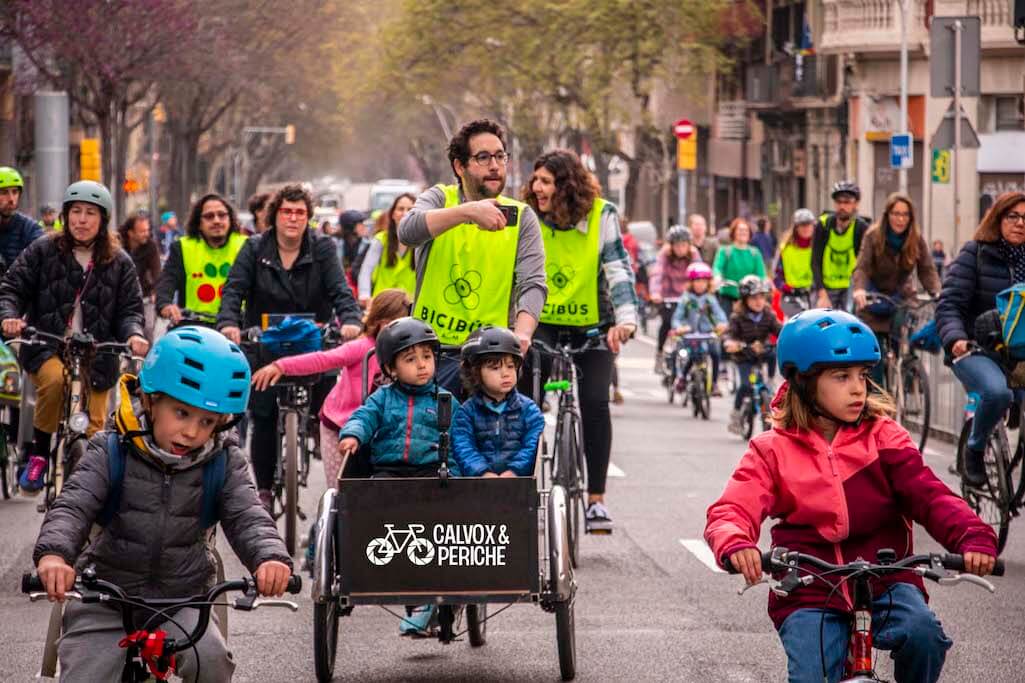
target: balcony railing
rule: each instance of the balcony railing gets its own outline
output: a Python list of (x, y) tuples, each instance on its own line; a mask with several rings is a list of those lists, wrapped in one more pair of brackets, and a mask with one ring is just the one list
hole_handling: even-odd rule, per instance
[(793, 56), (770, 65), (756, 64), (748, 66), (745, 94), (747, 102), (755, 106), (761, 105), (784, 106), (792, 100), (808, 98), (827, 98), (836, 91), (836, 55), (807, 55), (801, 57)]
[[(824, 23), (822, 36), (816, 50), (821, 53), (862, 52), (895, 50), (899, 44), (901, 15), (900, 0), (823, 0)], [(928, 41), (928, 31), (926, 27), (927, 0), (909, 0), (908, 41), (913, 45)]]

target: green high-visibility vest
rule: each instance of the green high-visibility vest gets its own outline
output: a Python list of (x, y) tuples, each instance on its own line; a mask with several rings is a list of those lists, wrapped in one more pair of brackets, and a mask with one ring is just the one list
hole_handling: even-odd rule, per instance
[[(519, 207), (517, 223), (499, 231), (486, 231), (473, 224), (466, 223), (455, 226), (434, 239), (428, 253), (424, 273), (414, 305), (413, 315), (430, 324), (444, 345), (461, 345), (473, 330), (486, 325), (506, 327), (508, 323), (514, 276), (520, 223), (527, 206), (521, 202), (499, 195), (499, 204)], [(445, 196), (445, 209), (459, 205), (459, 187), (439, 185)]]
[(795, 289), (808, 289), (812, 287), (813, 281), (812, 258), (812, 246), (802, 248), (791, 242), (782, 249), (780, 255), (785, 283)]
[(596, 197), (587, 219), (587, 233), (581, 233), (578, 229), (556, 230), (541, 222), (546, 259), (546, 273), (548, 288), (548, 295), (539, 322), (553, 325), (583, 327), (595, 326), (599, 321), (598, 274), (600, 255), (600, 227), (602, 211), (607, 202)]
[(232, 265), (246, 240), (243, 235), (233, 231), (223, 246), (219, 248), (213, 248), (201, 237), (184, 237), (180, 239), (185, 277), (185, 306), (193, 311), (213, 315), (218, 314), (224, 284)]
[(388, 231), (382, 231), (373, 237), (382, 244), (382, 255), (372, 275), (372, 296), (376, 296), (383, 289), (396, 288), (405, 291), (412, 296), (416, 287), (416, 273), (412, 265), (412, 250), (407, 248), (406, 254), (401, 256), (396, 255), (395, 265), (391, 267), (386, 266), (388, 250)]
[(822, 268), (823, 285), (828, 289), (845, 289), (849, 287), (851, 276), (855, 269), (857, 260), (854, 246), (855, 222), (853, 218), (844, 234), (838, 234), (828, 226), (828, 216), (822, 216), (820, 220), (822, 225), (827, 231), (828, 236), (823, 255)]

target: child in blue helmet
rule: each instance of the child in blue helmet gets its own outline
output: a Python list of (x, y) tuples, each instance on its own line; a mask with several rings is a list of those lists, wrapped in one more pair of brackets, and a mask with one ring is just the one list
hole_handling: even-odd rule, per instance
[[(868, 374), (881, 357), (873, 330), (849, 313), (819, 308), (796, 314), (782, 329), (777, 344), (777, 358), (785, 380), (773, 403), (774, 428), (754, 437), (721, 496), (708, 510), (705, 538), (721, 567), (743, 574), (749, 585), (760, 581), (764, 570), (758, 545), (762, 523), (770, 516), (777, 520), (771, 530), (771, 545), (815, 556), (829, 563), (844, 564), (862, 558), (875, 562), (879, 549), (895, 549), (899, 559), (914, 554), (912, 522), (919, 524), (949, 552), (964, 554), (965, 570), (982, 576), (993, 571), (996, 552), (996, 534), (929, 469), (905, 428), (893, 420), (892, 400), (869, 389)], [(846, 659), (851, 613), (850, 583), (827, 573), (787, 594), (770, 593), (768, 610), (786, 653), (790, 683), (841, 680)], [(910, 571), (872, 579), (874, 647), (891, 651), (897, 683), (932, 683), (939, 679), (946, 654), (952, 643), (926, 603), (922, 577)]]
[[(216, 576), (208, 545), (213, 525), (219, 522), (234, 551), (254, 576), (261, 595), (282, 595), (291, 574), (291, 560), (272, 520), (258, 500), (246, 459), (227, 430), (232, 415), (244, 412), (248, 400), (250, 375), (248, 363), (239, 348), (213, 329), (182, 326), (159, 340), (147, 356), (138, 378), (125, 374), (120, 380), (121, 404), (115, 417), (116, 431), (95, 434), (44, 520), (32, 555), (40, 578), (51, 599), (63, 601), (80, 570), (92, 564), (98, 576), (142, 597), (185, 597), (200, 593), (212, 584)], [(58, 650), (62, 681), (119, 681), (125, 657), (117, 642), (125, 636), (120, 613), (97, 604), (68, 603)], [(177, 673), (187, 681), (230, 681), (235, 666), (217, 627), (212, 623), (196, 648), (177, 653)], [(185, 607), (160, 627), (172, 638), (182, 637), (179, 627), (189, 630), (197, 623), (198, 610)]]

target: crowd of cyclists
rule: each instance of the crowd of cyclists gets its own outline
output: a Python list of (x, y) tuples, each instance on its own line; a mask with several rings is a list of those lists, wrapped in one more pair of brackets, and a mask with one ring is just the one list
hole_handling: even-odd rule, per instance
[[(168, 211), (155, 230), (147, 213), (132, 214), (114, 231), (111, 193), (99, 183), (82, 181), (69, 185), (61, 208), (34, 221), (18, 211), (24, 181), (15, 169), (0, 167), (0, 325), (8, 339), (34, 331), (124, 344), (144, 362), (138, 376), (122, 375), (117, 358), (96, 356), (88, 374), (89, 435), (102, 432), (110, 403), (115, 403), (114, 437), (95, 436), (45, 518), (32, 559), (50, 597), (63, 600), (83, 564), (100, 566), (140, 593), (188, 595), (213, 576), (202, 550), (210, 520), (201, 516), (209, 463), (218, 462), (223, 482), (216, 518), (265, 595), (281, 595), (293, 566), (269, 515), (279, 439), (276, 385), (286, 376), (322, 375), (311, 391), (328, 486), (334, 486), (362, 451), (376, 477), (437, 475), (437, 401), (446, 393), (462, 404), (454, 423), (453, 472), (467, 476), (529, 476), (544, 421), (532, 389), (532, 340), (587, 348), (574, 357), (587, 480), (586, 529), (610, 532), (613, 519), (605, 498), (612, 440), (609, 386), (614, 383), (615, 357), (636, 332), (642, 315), (631, 255), (616, 207), (602, 198), (598, 182), (573, 151), (556, 149), (538, 156), (520, 200), (505, 193), (509, 159), (504, 129), (484, 118), (465, 124), (447, 144), (453, 182), (398, 196), (369, 232), (367, 215), (346, 210), (335, 225), (313, 226), (313, 196), (296, 184), (249, 201), (255, 224), (242, 227), (230, 200), (207, 193), (192, 206), (183, 229)], [(957, 378), (979, 398), (962, 475), (973, 486), (987, 483), (983, 455), (989, 434), (1015, 398), (998, 359), (975, 344), (976, 319), (995, 308), (996, 293), (1025, 280), (1025, 194), (1001, 197), (939, 279), (935, 249), (926, 244), (910, 197), (892, 194), (876, 222), (858, 215), (860, 188), (845, 180), (832, 188), (833, 211), (798, 210), (777, 245), (768, 222), (736, 217), (715, 237), (699, 214), (667, 230), (648, 284), (649, 301), (660, 313), (655, 364), (675, 383), (687, 375), (664, 347), (687, 333), (715, 334), (738, 369), (731, 430), (738, 431), (740, 404), (752, 394), (751, 368), (763, 363), (786, 378), (773, 401), (774, 430), (757, 437), (710, 513), (706, 537), (721, 565), (760, 581), (759, 525), (770, 514), (795, 518), (773, 530), (774, 542), (813, 553), (835, 543), (837, 562), (871, 550), (853, 542), (905, 529), (899, 518), (917, 520), (951, 552), (964, 553), (968, 572), (990, 573), (997, 550), (991, 529), (934, 477), (901, 426), (890, 418), (892, 404), (867, 381), (890, 344), (897, 302), (915, 296), (918, 286), (937, 299), (936, 333)], [(18, 484), (28, 495), (43, 487), (64, 395), (66, 368), (52, 347), (22, 345), (19, 358), (36, 391), (34, 434), (21, 453)], [(937, 680), (949, 642), (917, 590), (903, 588), (891, 598), (905, 607), (906, 648), (899, 645), (898, 680)], [(118, 635), (118, 621), (84, 604), (67, 615), (59, 656), (81, 680), (107, 680), (117, 663), (82, 655)], [(789, 658), (792, 681), (813, 680), (818, 658), (808, 604), (771, 599), (770, 610)], [(252, 330), (270, 331), (296, 318), (340, 332), (341, 346), (286, 356), (263, 347), (247, 356)], [(206, 680), (228, 680), (234, 667), (215, 629), (196, 652)], [(885, 484), (851, 475), (830, 483), (825, 457), (845, 449), (877, 469)], [(103, 513), (106, 495), (119, 487), (120, 508), (103, 518), (104, 531), (90, 542), (90, 529)], [(432, 609), (426, 605), (402, 624), (405, 632), (423, 632)], [(238, 446), (239, 420), (245, 412), (251, 432), (248, 463)], [(157, 563), (135, 566), (122, 560), (126, 542)], [(116, 482), (108, 464), (123, 449), (132, 454)], [(887, 513), (874, 516), (839, 509), (843, 499)], [(361, 391), (361, 365), (371, 349), (369, 400)], [(821, 456), (800, 467), (785, 457), (797, 449)], [(720, 346), (712, 348), (714, 393), (719, 394)], [(830, 650), (829, 670), (842, 666), (842, 647)], [(910, 539), (893, 539), (888, 546), (912, 552)], [(541, 355), (542, 385), (552, 360)], [(251, 464), (256, 489), (246, 488)], [(170, 508), (177, 523), (165, 531)]]

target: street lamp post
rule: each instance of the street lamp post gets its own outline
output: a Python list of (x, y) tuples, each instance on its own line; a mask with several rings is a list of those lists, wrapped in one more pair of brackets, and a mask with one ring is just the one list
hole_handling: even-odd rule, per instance
[[(900, 0), (901, 28), (900, 66), (899, 133), (904, 134), (908, 133), (908, 33), (907, 29), (909, 0)], [(899, 191), (906, 195), (908, 191), (908, 172), (906, 168), (899, 168), (898, 176)], [(913, 147), (913, 140), (909, 143)]]

